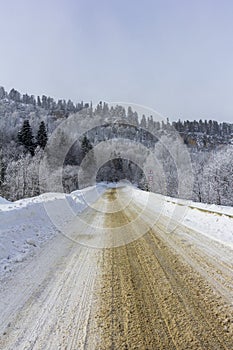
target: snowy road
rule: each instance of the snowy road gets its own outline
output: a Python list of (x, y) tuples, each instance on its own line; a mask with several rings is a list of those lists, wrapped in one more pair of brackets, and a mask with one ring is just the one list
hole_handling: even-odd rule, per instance
[(133, 198), (129, 201), (129, 192), (123, 188), (107, 190), (93, 207), (86, 210), (67, 224), (67, 237), (59, 235), (50, 240), (36, 257), (21, 265), (21, 269), (1, 285), (0, 296), (0, 349), (75, 349), (152, 349), (201, 349), (205, 350), (222, 349), (233, 349), (233, 253), (232, 249), (180, 224), (171, 233), (167, 232), (168, 217), (156, 212), (152, 205), (143, 206), (140, 201)]

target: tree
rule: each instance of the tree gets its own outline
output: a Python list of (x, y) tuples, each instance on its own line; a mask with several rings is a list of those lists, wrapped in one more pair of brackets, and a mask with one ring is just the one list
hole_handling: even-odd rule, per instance
[(47, 143), (48, 137), (47, 139), (47, 134), (45, 124), (43, 120), (40, 124), (39, 129), (37, 135), (37, 145), (41, 147), (43, 149), (44, 149)]
[(21, 144), (25, 147), (26, 151), (29, 151), (33, 157), (34, 154), (35, 146), (35, 145), (33, 141), (33, 137), (31, 128), (30, 124), (28, 120), (25, 120), (21, 129), (18, 134), (18, 139)]
[(146, 127), (147, 129), (147, 123), (145, 115), (143, 113), (142, 118), (140, 124), (141, 127), (145, 129)]
[(212, 152), (209, 158), (209, 160), (206, 164), (203, 172), (202, 187), (202, 201), (210, 203), (214, 203), (218, 205), (232, 206), (233, 202), (232, 200), (233, 184), (233, 145), (228, 146), (223, 148)]
[(44, 95), (42, 95), (42, 100), (41, 104), (42, 108), (47, 109), (48, 108), (48, 104), (47, 97)]
[(37, 99), (37, 106), (40, 107), (41, 107), (42, 103), (41, 102), (40, 96), (38, 96)]
[(16, 102), (20, 102), (21, 98), (21, 96), (19, 92), (13, 88), (9, 93), (9, 98), (14, 101)]
[(85, 135), (81, 143), (81, 151), (83, 159), (81, 163), (81, 168), (80, 175), (79, 180), (80, 178), (80, 186), (81, 188), (89, 186), (93, 184), (95, 179), (96, 163), (93, 146), (89, 140), (86, 135)]
[(81, 149), (83, 158), (87, 155), (89, 151), (93, 149), (93, 147), (91, 143), (87, 137), (86, 135), (85, 135), (82, 141), (81, 145)]
[(0, 99), (4, 99), (7, 95), (6, 91), (5, 91), (4, 87), (0, 87)]
[(3, 188), (4, 180), (5, 176), (6, 166), (3, 159), (2, 151), (0, 148), (0, 194), (3, 195), (2, 190), (3, 192)]

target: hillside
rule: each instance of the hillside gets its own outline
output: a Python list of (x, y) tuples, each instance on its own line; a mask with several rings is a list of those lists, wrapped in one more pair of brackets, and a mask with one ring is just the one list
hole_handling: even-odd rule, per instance
[[(67, 193), (102, 181), (117, 181), (126, 179), (141, 188), (165, 195), (220, 205), (233, 205), (232, 192), (233, 177), (232, 164), (232, 146), (233, 124), (216, 122), (211, 120), (185, 121), (170, 122), (169, 120), (157, 120), (155, 116), (141, 115), (129, 105), (127, 109), (120, 105), (110, 106), (106, 103), (101, 102), (94, 108), (92, 104), (82, 103), (75, 104), (71, 101), (60, 100), (56, 102), (53, 98), (44, 96), (36, 98), (26, 94), (22, 95), (13, 88), (8, 94), (4, 88), (0, 88), (0, 194), (4, 197), (11, 200), (34, 196), (49, 191), (61, 191), (57, 182), (62, 182), (63, 191)], [(39, 178), (39, 171), (42, 160), (49, 159), (49, 175), (51, 179), (51, 188), (47, 188), (47, 183), (43, 184)], [(180, 191), (180, 185), (184, 182), (188, 190)], [(182, 162), (184, 170), (179, 175), (179, 169)], [(58, 173), (62, 170), (62, 180), (58, 180)], [(90, 159), (84, 158), (89, 154)]]

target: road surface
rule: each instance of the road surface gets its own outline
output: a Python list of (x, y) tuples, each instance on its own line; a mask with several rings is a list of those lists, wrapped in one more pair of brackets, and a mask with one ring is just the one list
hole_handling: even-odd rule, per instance
[(2, 281), (0, 293), (1, 300), (0, 309), (0, 349), (48, 349), (52, 350), (67, 349), (79, 350), (84, 349), (137, 349), (141, 350), (174, 349), (201, 349), (205, 350), (224, 349), (233, 350), (233, 254), (232, 250), (180, 224), (169, 234), (166, 229), (168, 218), (155, 213), (152, 208), (143, 208), (138, 201), (130, 200), (127, 191), (123, 188), (108, 190), (94, 205), (72, 221), (67, 227), (67, 236), (59, 235), (52, 239), (36, 257), (25, 264), (9, 279)]

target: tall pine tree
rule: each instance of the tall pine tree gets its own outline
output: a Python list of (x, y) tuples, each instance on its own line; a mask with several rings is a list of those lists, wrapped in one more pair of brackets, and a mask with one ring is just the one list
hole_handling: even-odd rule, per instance
[(91, 143), (87, 137), (86, 135), (85, 135), (82, 141), (81, 146), (82, 156), (83, 158), (87, 155), (89, 151), (93, 149), (93, 147)]
[(83, 160), (82, 159), (81, 168), (82, 168), (79, 179), (80, 181), (81, 188), (89, 186), (93, 184), (95, 179), (96, 167), (96, 162), (94, 154), (94, 150), (92, 145), (88, 138), (85, 135), (81, 143), (81, 148)]
[(34, 155), (35, 145), (33, 139), (33, 137), (31, 127), (28, 120), (25, 120), (21, 129), (18, 134), (18, 139), (21, 144), (25, 147), (26, 151), (30, 152), (32, 156)]
[(43, 120), (40, 124), (39, 129), (38, 131), (36, 141), (37, 139), (37, 145), (41, 147), (43, 149), (44, 149), (47, 143), (48, 137), (47, 139), (47, 134), (45, 124)]

